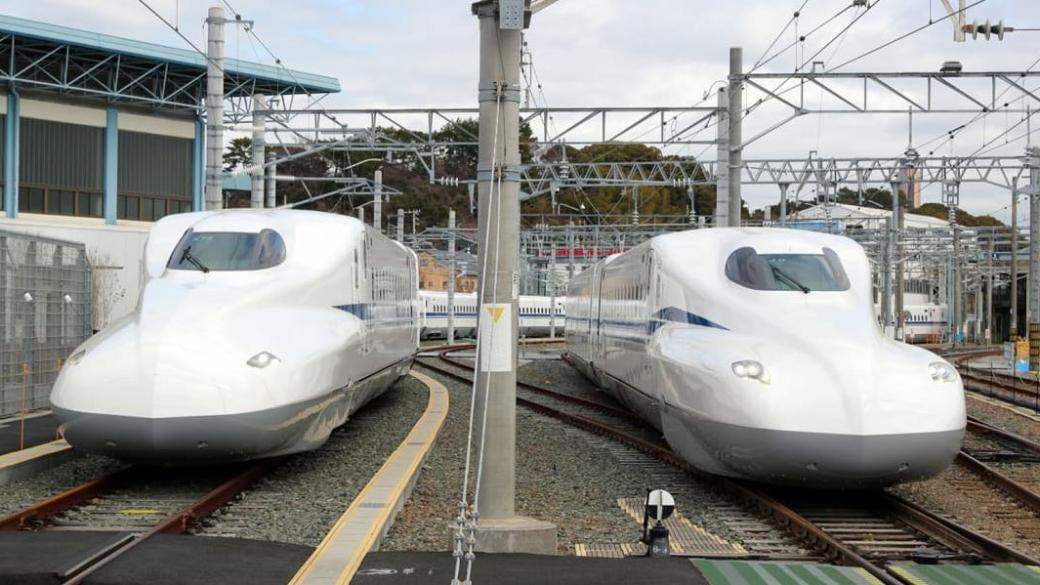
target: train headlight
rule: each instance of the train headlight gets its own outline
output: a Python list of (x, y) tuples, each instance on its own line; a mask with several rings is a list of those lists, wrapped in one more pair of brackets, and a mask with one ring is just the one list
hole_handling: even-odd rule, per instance
[(277, 364), (281, 362), (279, 358), (273, 354), (267, 351), (263, 351), (251, 357), (247, 362), (248, 365), (257, 368), (263, 369), (273, 364)]
[(957, 380), (958, 376), (954, 367), (945, 362), (933, 362), (928, 365), (929, 373), (934, 382), (952, 382)]
[(732, 363), (732, 371), (737, 377), (757, 380), (765, 385), (770, 382), (769, 374), (760, 362), (752, 360), (741, 360)]
[(79, 363), (85, 355), (86, 350), (81, 350), (76, 352), (69, 357), (66, 363), (69, 365), (75, 365)]

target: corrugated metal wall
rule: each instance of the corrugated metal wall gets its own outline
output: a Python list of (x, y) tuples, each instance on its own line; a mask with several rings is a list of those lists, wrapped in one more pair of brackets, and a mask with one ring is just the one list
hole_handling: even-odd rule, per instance
[(119, 174), (118, 178), (119, 192), (163, 196), (173, 195), (187, 197), (191, 197), (192, 161), (192, 140), (130, 131), (119, 131)]
[(103, 144), (103, 128), (28, 118), (22, 118), (20, 132), (21, 146), (19, 170), (19, 182), (23, 185), (42, 185), (94, 190), (102, 190)]

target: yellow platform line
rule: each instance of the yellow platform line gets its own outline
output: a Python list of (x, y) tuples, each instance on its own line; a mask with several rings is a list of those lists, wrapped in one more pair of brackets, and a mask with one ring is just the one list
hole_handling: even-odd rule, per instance
[(389, 529), (395, 515), (399, 511), (415, 483), (423, 462), (431, 449), (448, 412), (448, 392), (444, 386), (430, 377), (414, 371), (409, 374), (429, 388), (429, 397), (426, 409), (407, 436), (362, 490), (315, 550), (290, 581), (290, 585), (345, 585), (350, 582), (367, 553), (374, 549), (382, 537)]
[(0, 486), (27, 477), (65, 460), (71, 453), (71, 447), (64, 439), (60, 439), (46, 443), (0, 455)]

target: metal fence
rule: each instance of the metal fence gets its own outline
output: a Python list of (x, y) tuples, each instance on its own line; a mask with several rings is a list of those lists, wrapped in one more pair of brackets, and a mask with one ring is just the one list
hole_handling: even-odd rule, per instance
[(92, 334), (92, 275), (84, 244), (0, 231), (0, 416), (17, 412), (21, 410), (47, 407), (49, 392), (62, 365), (74, 349)]

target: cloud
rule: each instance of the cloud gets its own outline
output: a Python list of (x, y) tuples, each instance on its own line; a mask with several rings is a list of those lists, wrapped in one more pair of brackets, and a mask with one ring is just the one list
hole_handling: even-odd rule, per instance
[[(777, 37), (802, 0), (742, 0), (738, 2), (693, 2), (686, 0), (562, 0), (535, 16), (526, 37), (547, 102), (551, 106), (690, 105), (700, 101), (713, 82), (727, 75), (729, 46), (743, 46), (745, 67), (751, 67), (776, 38), (771, 54), (796, 40), (794, 25)], [(339, 77), (344, 92), (323, 102), (327, 107), (476, 106), (478, 27), (467, 0), (352, 1), (306, 0), (278, 4), (256, 0), (228, 0), (245, 18), (256, 20), (256, 32), (289, 68)], [(946, 14), (940, 1), (924, 2), (881, 2), (843, 35), (838, 35), (857, 13), (847, 2), (809, 2), (797, 20), (798, 34), (808, 38), (763, 67), (762, 71), (789, 72), (797, 62), (819, 59), (829, 68), (862, 54)], [(803, 117), (780, 128), (746, 148), (745, 158), (804, 157), (813, 149), (827, 156), (895, 156), (908, 146), (908, 121), (906, 115)], [(941, 22), (846, 66), (847, 71), (934, 71), (946, 60), (961, 60), (966, 70), (1022, 70), (1040, 56), (1040, 34), (1025, 32), (1009, 33), (1003, 41), (953, 43), (950, 22)], [(185, 43), (137, 2), (88, 2), (68, 0), (36, 0), (32, 2), (7, 2), (3, 9), (11, 15), (185, 48)], [(914, 116), (914, 144), (940, 137), (927, 146), (938, 154), (968, 154), (1018, 120), (996, 113), (966, 129), (950, 145), (940, 138), (970, 116)], [(201, 47), (205, 13), (214, 0), (146, 0)], [(1001, 20), (1013, 26), (1034, 26), (1035, 6), (1031, 0), (990, 0), (971, 10), (967, 20)], [(993, 186), (964, 185), (961, 202), (970, 212), (983, 213), (999, 208), (1008, 195)], [(270, 63), (270, 57), (241, 31), (228, 28), (227, 55)], [(747, 118), (743, 135), (748, 138), (782, 120), (785, 110), (772, 105)], [(745, 195), (753, 207), (776, 199), (776, 188), (748, 187)], [(1022, 154), (1022, 140), (997, 149), (997, 154)], [(820, 100), (819, 90), (807, 90), (806, 100)], [(925, 191), (927, 200), (936, 200), (938, 189)]]

